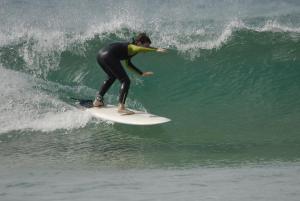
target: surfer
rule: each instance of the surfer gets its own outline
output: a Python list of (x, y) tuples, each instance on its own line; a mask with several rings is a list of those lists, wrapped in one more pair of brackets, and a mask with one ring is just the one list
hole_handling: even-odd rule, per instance
[(148, 71), (144, 72), (142, 71), (132, 64), (131, 59), (134, 56), (139, 53), (152, 52), (152, 51), (161, 52), (166, 52), (167, 49), (150, 47), (151, 41), (149, 37), (144, 33), (140, 33), (131, 43), (127, 42), (120, 42), (112, 43), (105, 47), (100, 50), (97, 57), (97, 61), (103, 70), (107, 74), (107, 78), (101, 86), (93, 103), (93, 107), (99, 107), (104, 106), (104, 96), (116, 79), (120, 81), (121, 85), (120, 89), (119, 98), (118, 112), (126, 114), (132, 114), (133, 112), (126, 110), (125, 105), (126, 98), (129, 90), (130, 84), (130, 80), (121, 63), (124, 60), (127, 68), (144, 77), (153, 75), (153, 72)]

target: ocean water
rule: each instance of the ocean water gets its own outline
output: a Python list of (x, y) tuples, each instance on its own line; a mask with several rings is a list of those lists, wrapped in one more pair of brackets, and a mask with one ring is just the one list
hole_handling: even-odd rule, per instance
[[(224, 0), (152, 1), (52, 0), (0, 0), (0, 201), (25, 200), (202, 200), (299, 200), (300, 122), (300, 2), (296, 0)], [(155, 47), (168, 48), (168, 53), (150, 53), (137, 55), (132, 62), (142, 70), (155, 72), (152, 77), (142, 78), (128, 72), (132, 82), (126, 106), (171, 118), (172, 122), (161, 125), (146, 127), (127, 126), (98, 120), (78, 108), (70, 97), (87, 99), (94, 97), (105, 77), (96, 61), (96, 54), (100, 48), (114, 41), (128, 41), (139, 32), (147, 32)], [(116, 82), (105, 97), (106, 103), (117, 104), (120, 84)]]

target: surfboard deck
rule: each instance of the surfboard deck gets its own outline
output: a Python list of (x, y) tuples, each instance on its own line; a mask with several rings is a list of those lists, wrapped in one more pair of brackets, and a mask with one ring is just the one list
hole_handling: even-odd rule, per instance
[(171, 121), (170, 119), (141, 111), (131, 109), (127, 109), (129, 110), (134, 112), (135, 113), (130, 115), (122, 114), (118, 113), (118, 107), (114, 105), (106, 105), (102, 107), (93, 107), (93, 100), (78, 100), (81, 107), (95, 117), (104, 120), (123, 124), (136, 125), (153, 125), (165, 123)]

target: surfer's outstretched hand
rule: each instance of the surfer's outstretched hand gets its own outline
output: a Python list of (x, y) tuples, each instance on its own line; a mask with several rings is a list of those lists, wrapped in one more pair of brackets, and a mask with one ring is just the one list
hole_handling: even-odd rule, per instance
[(153, 72), (143, 72), (142, 76), (145, 77), (150, 76), (154, 74)]
[(159, 52), (163, 53), (167, 52), (167, 49), (161, 48), (157, 48), (156, 51)]

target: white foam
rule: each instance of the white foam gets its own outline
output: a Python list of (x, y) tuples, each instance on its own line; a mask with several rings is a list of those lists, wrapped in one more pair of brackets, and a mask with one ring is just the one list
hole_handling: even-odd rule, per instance
[(31, 130), (52, 131), (58, 129), (71, 129), (83, 127), (91, 120), (91, 116), (61, 101), (55, 97), (46, 94), (35, 87), (36, 83), (33, 78), (23, 73), (16, 72), (0, 67), (0, 79), (2, 83), (0, 91), (1, 93), (0, 99), (1, 103), (0, 108), (0, 133), (4, 133), (16, 130)]
[(259, 28), (251, 28), (255, 30), (255, 31), (262, 32), (287, 32), (296, 33), (300, 33), (300, 28), (289, 27), (281, 24), (275, 20), (267, 20), (263, 27)]
[(68, 110), (64, 112), (48, 112), (41, 116), (40, 118), (27, 123), (24, 127), (18, 128), (21, 130), (25, 129), (40, 130), (46, 132), (53, 131), (59, 129), (65, 129), (70, 130), (72, 129), (85, 127), (88, 122), (91, 118), (89, 114), (83, 111), (73, 110)]
[[(10, 34), (6, 33), (0, 32), (0, 46), (16, 44), (22, 44), (18, 50), (20, 55), (26, 63), (26, 70), (38, 76), (46, 77), (49, 71), (57, 70), (61, 59), (61, 53), (71, 48), (73, 54), (84, 55), (86, 50), (83, 43), (99, 35), (104, 41), (108, 35), (113, 33), (118, 37), (125, 40), (130, 39), (132, 33), (141, 30), (146, 30), (153, 39), (153, 45), (168, 48), (176, 48), (179, 52), (189, 54), (191, 58), (198, 57), (200, 49), (210, 49), (219, 48), (229, 40), (235, 30), (246, 29), (261, 32), (283, 32), (300, 33), (300, 28), (296, 27), (291, 27), (281, 24), (275, 20), (268, 20), (261, 26), (246, 25), (242, 20), (236, 19), (230, 21), (222, 27), (199, 27), (199, 25), (189, 28), (182, 25), (169, 25), (169, 28), (164, 28), (162, 24), (156, 24), (161, 22), (156, 22), (148, 27), (142, 26), (143, 21), (137, 22), (128, 21), (122, 18), (98, 24), (90, 24), (85, 31), (77, 33), (70, 33), (58, 30), (45, 30), (37, 28), (23, 28), (21, 24), (18, 28), (14, 28)], [(125, 29), (129, 30), (129, 33), (123, 31)], [(76, 45), (76, 50), (72, 48)]]

